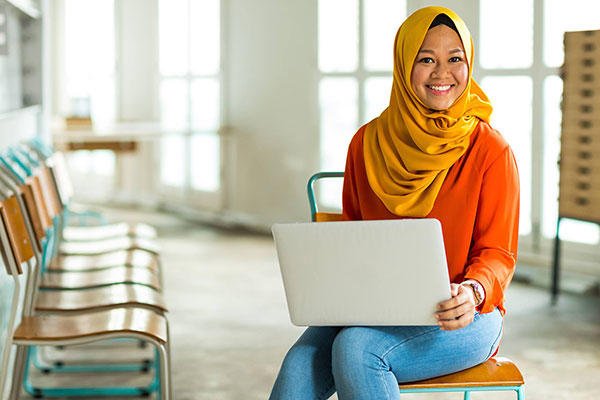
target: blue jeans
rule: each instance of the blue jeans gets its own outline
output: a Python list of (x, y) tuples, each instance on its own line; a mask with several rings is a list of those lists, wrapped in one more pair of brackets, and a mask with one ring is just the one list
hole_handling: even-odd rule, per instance
[(497, 309), (490, 313), (475, 315), (474, 321), (466, 327), (452, 331), (444, 331), (435, 326), (320, 327), (309, 327), (287, 353), (271, 393), (270, 399), (302, 400), (307, 399), (324, 400), (337, 391), (339, 400), (399, 399), (398, 382), (408, 382), (440, 376), (469, 368), (487, 360), (497, 349), (502, 334), (502, 316)]

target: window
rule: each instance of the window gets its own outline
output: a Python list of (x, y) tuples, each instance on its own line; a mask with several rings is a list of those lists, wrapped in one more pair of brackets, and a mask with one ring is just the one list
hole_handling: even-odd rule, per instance
[[(495, 108), (492, 121), (511, 145), (515, 153), (521, 177), (521, 210), (520, 233), (537, 243), (554, 237), (556, 228), (559, 169), (557, 164), (560, 148), (560, 136), (562, 85), (558, 68), (563, 62), (563, 35), (565, 31), (574, 30), (600, 29), (600, 20), (594, 17), (600, 10), (600, 5), (594, 5), (584, 0), (565, 2), (558, 0), (512, 0), (501, 2), (485, 1), (479, 2), (479, 32), (473, 32), (479, 43), (479, 78), (483, 88), (490, 97)], [(561, 225), (561, 237), (566, 240), (591, 244), (599, 244), (600, 230), (597, 225), (579, 221), (567, 220)], [(511, 19), (511, 29), (506, 29), (505, 22)], [(533, 42), (542, 44), (536, 50), (533, 46)]]
[(161, 141), (161, 182), (163, 186), (174, 188), (182, 193), (205, 193), (218, 192), (220, 188), (221, 161), (221, 146), (218, 133), (221, 121), (220, 22), (220, 0), (159, 0), (159, 36), (160, 106), (161, 124), (168, 135)]
[[(64, 45), (64, 60), (62, 87), (60, 101), (58, 105), (59, 113), (63, 116), (91, 117), (96, 125), (114, 121), (116, 108), (115, 87), (116, 74), (114, 0), (100, 1), (64, 0), (64, 33), (61, 37)], [(73, 178), (84, 185), (91, 180), (89, 175), (96, 175), (96, 179), (108, 179), (113, 176), (116, 162), (114, 153), (105, 151), (78, 151), (69, 155), (69, 163), (74, 174)]]
[[(393, 44), (397, 29), (406, 17), (406, 2), (395, 0), (319, 0), (318, 8), (319, 68), (320, 73), (319, 92), (320, 140), (321, 170), (334, 171), (343, 171), (349, 142), (359, 126), (380, 114), (388, 104), (391, 91), (393, 60)], [(318, 188), (319, 202), (325, 206), (333, 208), (341, 208), (341, 182)]]
[(95, 1), (65, 0), (64, 7), (64, 41), (65, 63), (64, 72), (65, 84), (64, 91), (65, 95), (62, 100), (61, 110), (63, 115), (90, 116), (96, 122), (114, 121), (115, 113), (115, 80), (116, 70), (114, 24), (114, 1), (109, 0), (100, 2)]

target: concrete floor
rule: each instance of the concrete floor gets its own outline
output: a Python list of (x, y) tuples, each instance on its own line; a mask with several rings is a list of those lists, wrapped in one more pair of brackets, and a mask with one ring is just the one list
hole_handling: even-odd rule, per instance
[[(165, 291), (171, 328), (174, 394), (175, 400), (237, 400), (266, 399), (283, 355), (302, 330), (290, 324), (271, 237), (243, 232), (232, 232), (201, 226), (162, 214), (125, 211), (112, 209), (108, 216), (120, 219), (146, 221), (159, 228), (164, 269)], [(563, 295), (556, 307), (551, 307), (545, 290), (515, 283), (509, 289), (507, 302), (508, 314), (505, 320), (505, 334), (500, 353), (516, 361), (524, 374), (526, 399), (543, 399), (600, 400), (600, 298)], [(405, 395), (406, 399), (461, 399), (462, 395), (454, 393), (433, 395)], [(507, 393), (475, 393), (472, 399), (513, 399), (515, 395)]]

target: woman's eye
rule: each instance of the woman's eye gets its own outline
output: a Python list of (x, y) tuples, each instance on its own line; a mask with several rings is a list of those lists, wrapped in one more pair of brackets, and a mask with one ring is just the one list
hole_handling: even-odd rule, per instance
[(421, 63), (432, 63), (435, 61), (430, 57), (425, 57), (421, 59), (418, 61)]
[(450, 58), (449, 62), (450, 61), (452, 63), (457, 63), (462, 61), (462, 58), (457, 56)]

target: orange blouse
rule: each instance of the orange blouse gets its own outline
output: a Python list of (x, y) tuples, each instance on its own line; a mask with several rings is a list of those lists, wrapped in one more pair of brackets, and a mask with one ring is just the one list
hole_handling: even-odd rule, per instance
[[(499, 133), (481, 120), (469, 139), (470, 143), (466, 152), (450, 169), (437, 197), (433, 208), (426, 218), (435, 218), (441, 221), (451, 283), (459, 283), (467, 279), (474, 279), (481, 283), (485, 290), (485, 301), (479, 308), (482, 313), (491, 312), (497, 306), (504, 315), (504, 292), (513, 276), (517, 255), (519, 208), (519, 178), (514, 156), (509, 146)], [(366, 220), (403, 218), (390, 212), (372, 190), (366, 174), (363, 151), (363, 138), (365, 130), (363, 125), (354, 136), (349, 147), (345, 170), (343, 194), (343, 219), (348, 220)]]

